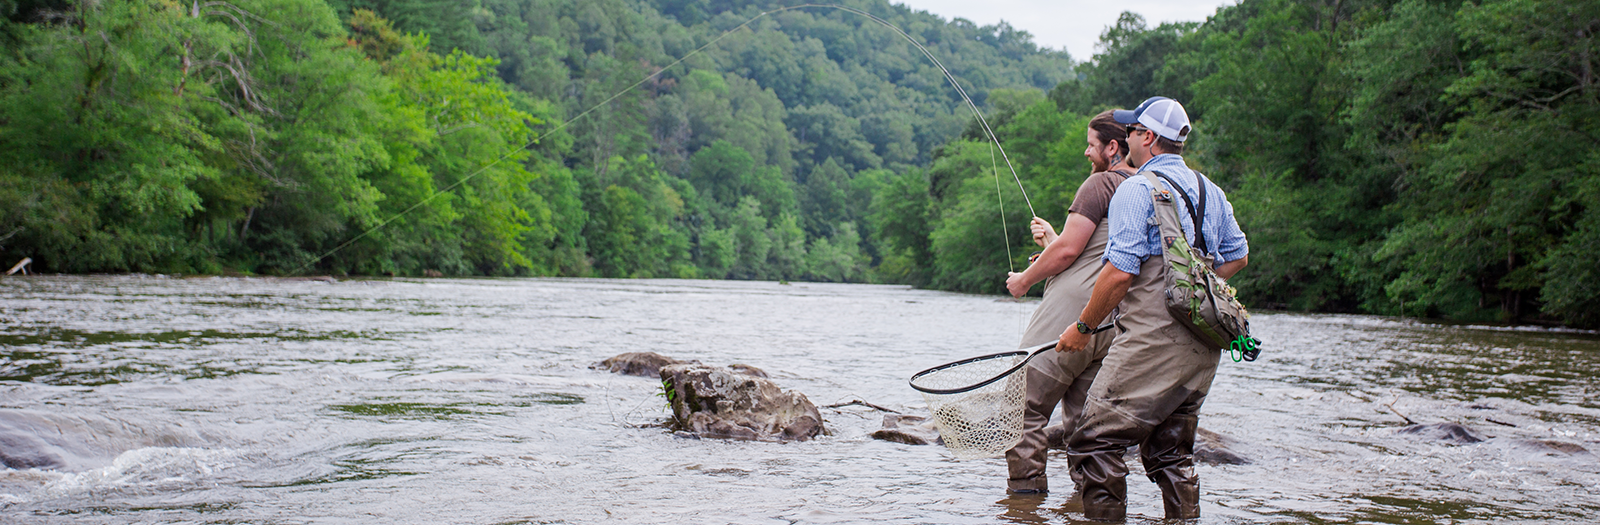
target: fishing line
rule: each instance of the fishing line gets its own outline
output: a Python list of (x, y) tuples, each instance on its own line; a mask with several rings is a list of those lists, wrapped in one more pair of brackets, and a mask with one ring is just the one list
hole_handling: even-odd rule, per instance
[[(1009, 273), (1015, 273), (1014, 259), (1010, 245), (1009, 230), (1006, 224), (1003, 195), (1001, 189), (996, 161), (994, 154), (995, 148), (991, 143), (989, 150), (991, 157), (991, 167), (994, 178), (999, 206), (999, 212), (1002, 228), (1002, 239), (1006, 249), (1006, 257)], [(1016, 332), (1019, 338), (1025, 337), (1027, 326), (1027, 315), (1022, 303), (1017, 302), (1017, 328)], [(1008, 272), (1008, 282), (1010, 277)]]
[[(1021, 192), (1032, 216), (1037, 216), (1025, 189), (1008, 156), (981, 112), (949, 70), (922, 45), (898, 27), (870, 13), (849, 7), (830, 4), (801, 4), (763, 12), (728, 30), (690, 52), (586, 110), (539, 135), (524, 145), (509, 151), (465, 177), (372, 227), (353, 238), (302, 265), (293, 273), (299, 273), (313, 265), (380, 229), (393, 221), (462, 185), (518, 152), (523, 151), (618, 98), (660, 75), (667, 70), (696, 55), (757, 20), (772, 14), (804, 8), (827, 8), (853, 13), (867, 18), (893, 31), (917, 48), (940, 70), (962, 98), (971, 112), (978, 121), (994, 147), (998, 148)], [(1009, 239), (1007, 243), (1008, 265), (1010, 260)]]
[(1006, 222), (1003, 197), (999, 180), (997, 167), (994, 155), (994, 148), (992, 145), (989, 149), (996, 188), (1000, 219), (1002, 227), (1002, 235), (1007, 255), (1008, 271), (1015, 272), (1014, 261), (1010, 245), (1009, 232)]

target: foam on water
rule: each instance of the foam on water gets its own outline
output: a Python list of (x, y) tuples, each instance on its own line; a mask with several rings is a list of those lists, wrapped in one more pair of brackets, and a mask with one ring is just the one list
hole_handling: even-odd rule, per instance
[(36, 489), (21, 493), (0, 493), (0, 504), (9, 505), (76, 497), (84, 494), (114, 492), (178, 491), (211, 483), (219, 472), (239, 466), (242, 453), (236, 450), (181, 447), (148, 447), (127, 451), (117, 456), (110, 465), (82, 472), (65, 472), (5, 469), (4, 473), (11, 482), (24, 481), (43, 482)]

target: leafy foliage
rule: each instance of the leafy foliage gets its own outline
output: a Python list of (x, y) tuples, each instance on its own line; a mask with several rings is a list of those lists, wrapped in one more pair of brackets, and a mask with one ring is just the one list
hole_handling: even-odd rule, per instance
[(1243, 0), (1202, 22), (1150, 24), (1129, 12), (1105, 30), (1095, 56), (1081, 64), (1005, 24), (982, 27), (875, 0), (844, 1), (896, 25), (940, 58), (984, 110), (1006, 154), (993, 146), (940, 71), (893, 31), (851, 12), (765, 0), (250, 0), (229, 3), (0, 1), (0, 254), (33, 257), (40, 271), (92, 271), (615, 276), (895, 282), (989, 294), (1035, 249), (1027, 235), (1028, 210), (1058, 223), (1090, 167), (1081, 157), (1089, 115), (1163, 94), (1184, 102), (1196, 124), (1185, 158), (1224, 187), (1252, 243), (1251, 266), (1234, 281), (1254, 306), (1599, 326), (1600, 152), (1600, 6), (1577, 0)]
[(1597, 326), (1592, 249), (1595, 245), (1593, 193), (1600, 96), (1593, 73), (1600, 64), (1600, 11), (1592, 2), (1491, 0), (1475, 3), (1418, 0), (1321, 3), (1295, 0), (1250, 0), (1225, 8), (1201, 25), (1150, 28), (1128, 15), (1102, 37), (1102, 53), (1080, 68), (1085, 80), (1058, 85), (1050, 95), (1061, 107), (1080, 110), (1107, 100), (1127, 105), (1149, 95), (1164, 94), (1185, 100), (1197, 130), (1185, 158), (1225, 186), (1251, 242), (1251, 266), (1234, 282), (1255, 303), (1295, 309), (1434, 316), (1467, 321), (1532, 321)]

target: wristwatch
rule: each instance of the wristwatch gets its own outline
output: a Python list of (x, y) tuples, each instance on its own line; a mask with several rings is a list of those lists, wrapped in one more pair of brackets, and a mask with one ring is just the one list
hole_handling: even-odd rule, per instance
[(1076, 327), (1079, 332), (1083, 334), (1089, 334), (1093, 333), (1093, 328), (1088, 325), (1080, 320), (1076, 323)]

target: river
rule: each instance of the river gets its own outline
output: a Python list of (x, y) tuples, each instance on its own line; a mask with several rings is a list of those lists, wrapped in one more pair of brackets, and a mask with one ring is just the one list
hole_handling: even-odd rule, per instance
[[(0, 469), (0, 523), (817, 523), (883, 521), (915, 523), (1067, 523), (1074, 517), (1064, 455), (1051, 453), (1054, 493), (1042, 499), (1005, 496), (1003, 459), (957, 461), (941, 448), (872, 440), (885, 414), (860, 404), (821, 409), (830, 434), (806, 443), (735, 442), (681, 437), (656, 426), (667, 416), (658, 381), (591, 370), (590, 364), (625, 351), (650, 351), (711, 364), (749, 363), (822, 406), (858, 400), (917, 415), (927, 407), (905, 381), (920, 368), (1014, 347), (1033, 303), (891, 286), (682, 280), (462, 279), (317, 281), (143, 276), (38, 276), (0, 279), (0, 456), (38, 451), (42, 468)], [(1223, 362), (1200, 426), (1230, 438), (1247, 465), (1201, 465), (1203, 523), (1592, 523), (1600, 513), (1600, 337), (1586, 333), (1434, 325), (1378, 317), (1259, 313), (1253, 321), (1266, 349), (1258, 362)], [(1130, 522), (1158, 521), (1162, 514), (1158, 491), (1132, 461)], [(1486, 440), (1465, 445), (1399, 431), (1407, 422), (1464, 424)]]

